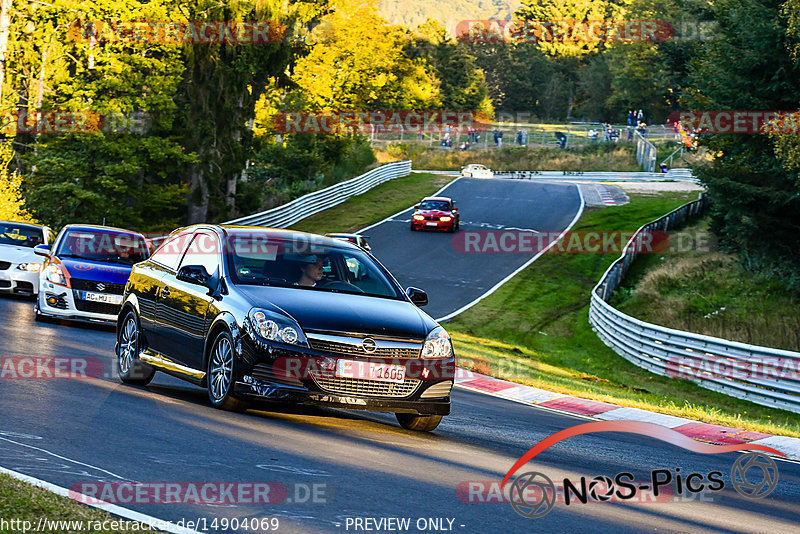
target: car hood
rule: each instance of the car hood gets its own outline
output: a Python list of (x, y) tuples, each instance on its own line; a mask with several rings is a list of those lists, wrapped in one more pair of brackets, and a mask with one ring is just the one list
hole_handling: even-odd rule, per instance
[(435, 322), (411, 302), (358, 295), (291, 288), (251, 286), (238, 286), (255, 308), (260, 306), (270, 309), (274, 306), (294, 318), (304, 330), (356, 333), (422, 339), (436, 326)]
[(453, 216), (453, 212), (449, 211), (435, 210), (416, 210), (414, 214), (426, 216), (440, 217), (441, 216)]
[(87, 260), (78, 260), (67, 258), (59, 258), (68, 271), (70, 276), (77, 279), (84, 279), (99, 282), (119, 284), (126, 284), (132, 270), (132, 266), (105, 263)]
[(35, 263), (42, 263), (43, 259), (34, 253), (33, 248), (6, 244), (0, 244), (0, 261), (8, 261), (12, 263), (26, 263), (30, 262)]

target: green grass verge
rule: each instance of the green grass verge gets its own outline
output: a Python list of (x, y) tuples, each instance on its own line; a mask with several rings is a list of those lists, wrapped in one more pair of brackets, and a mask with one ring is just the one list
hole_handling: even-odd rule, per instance
[[(771, 433), (800, 436), (800, 416), (784, 411), (767, 408), (701, 388), (693, 383), (659, 376), (632, 365), (610, 349), (596, 336), (588, 322), (589, 292), (618, 254), (545, 254), (492, 295), (452, 320), (447, 326), (453, 337), (456, 352), (464, 366), (491, 375), (561, 393), (635, 407), (712, 423)], [(577, 231), (631, 231), (697, 196), (692, 193), (670, 193), (657, 196), (630, 194), (631, 204), (604, 209), (588, 208), (573, 229)]]
[[(28, 533), (36, 529), (41, 517), (49, 521), (49, 528), (44, 528), (44, 532), (57, 532), (66, 534), (92, 532), (116, 533), (145, 532), (155, 532), (148, 529), (133, 530), (136, 525), (113, 516), (102, 510), (89, 507), (30, 484), (17, 480), (6, 474), (0, 474), (0, 517), (7, 521), (21, 521), (7, 526), (11, 528), (0, 528), (0, 532), (24, 532), (22, 525), (30, 526)], [(64, 521), (58, 528), (53, 522)], [(83, 529), (75, 522), (82, 522)], [(19, 523), (27, 521), (31, 523)]]
[(434, 193), (453, 179), (453, 177), (426, 173), (413, 173), (407, 177), (393, 179), (362, 194), (351, 198), (341, 204), (302, 220), (290, 227), (291, 229), (323, 234), (330, 232), (353, 232), (409, 207), (413, 205), (421, 199)]
[[(487, 374), (553, 391), (719, 424), (778, 434), (800, 436), (800, 416), (787, 412), (768, 408), (703, 389), (691, 383), (654, 375), (627, 362), (603, 344), (588, 324), (589, 292), (618, 254), (545, 254), (493, 294), (447, 324), (461, 365)], [(439, 188), (451, 178), (427, 174), (419, 174), (390, 182), (297, 224), (295, 228), (319, 233), (359, 229), (399, 211)], [(588, 209), (572, 230), (615, 231), (632, 231), (696, 197), (696, 193), (666, 193), (658, 195), (629, 194), (632, 203), (622, 206)]]
[(708, 218), (704, 219), (685, 228), (672, 239), (678, 249), (667, 254), (641, 255), (633, 264), (624, 284), (615, 294), (612, 303), (622, 311), (643, 320), (672, 328), (758, 345), (800, 351), (800, 298), (786, 291), (782, 282), (748, 271), (735, 255), (717, 250), (716, 242), (708, 228)]

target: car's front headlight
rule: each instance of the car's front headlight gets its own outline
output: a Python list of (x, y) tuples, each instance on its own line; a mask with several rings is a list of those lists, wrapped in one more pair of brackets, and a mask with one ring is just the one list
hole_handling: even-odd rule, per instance
[(293, 320), (285, 316), (259, 308), (252, 308), (249, 314), (250, 321), (257, 335), (265, 340), (304, 346), (308, 346), (307, 340), (300, 326)]
[(32, 272), (37, 272), (41, 270), (42, 265), (39, 263), (30, 262), (32, 263), (22, 263), (17, 266), (17, 269), (20, 270)]
[(430, 332), (427, 337), (423, 346), (422, 353), (422, 358), (431, 359), (440, 359), (453, 357), (454, 353), (450, 337), (444, 328), (440, 326)]
[(418, 221), (424, 220), (424, 216), (420, 215), (413, 215), (413, 219), (416, 220), (420, 220)]
[(69, 287), (65, 273), (64, 269), (61, 265), (54, 263), (50, 263), (46, 269), (45, 272), (46, 279), (50, 282), (54, 284), (66, 287)]
[(448, 222), (452, 220), (452, 217), (448, 216), (441, 216), (440, 219), (440, 221), (444, 222)]

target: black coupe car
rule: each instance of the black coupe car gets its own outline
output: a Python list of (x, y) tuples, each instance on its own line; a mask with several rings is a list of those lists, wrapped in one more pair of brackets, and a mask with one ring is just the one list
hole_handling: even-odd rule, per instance
[(202, 225), (174, 231), (147, 261), (135, 265), (126, 288), (117, 326), (117, 368), (123, 383), (147, 385), (157, 369), (207, 388), (212, 405), (226, 410), (244, 410), (253, 399), (313, 404), (341, 408), (394, 412), (404, 429), (432, 431), (449, 411), (456, 362), (449, 334), (418, 307), (427, 304), (426, 292), (411, 287), (405, 290), (375, 258), (353, 244), (312, 234), (264, 228)]

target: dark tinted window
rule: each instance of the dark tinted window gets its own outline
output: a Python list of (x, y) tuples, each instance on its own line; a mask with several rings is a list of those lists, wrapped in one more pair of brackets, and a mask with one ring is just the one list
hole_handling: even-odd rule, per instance
[(89, 260), (127, 265), (131, 265), (146, 260), (149, 255), (149, 250), (145, 239), (139, 235), (109, 231), (75, 230), (70, 230), (62, 237), (56, 255), (60, 257)]
[(254, 232), (240, 232), (230, 236), (228, 244), (230, 267), (234, 283), (248, 285), (273, 285), (334, 292), (358, 293), (391, 298), (402, 298), (400, 292), (371, 257), (364, 251), (330, 245), (301, 235), (295, 240), (288, 240)]
[(41, 229), (24, 225), (4, 222), (0, 224), (0, 244), (8, 244), (31, 248), (43, 243), (43, 234)]
[(419, 204), (419, 209), (426, 210), (437, 210), (446, 211), (450, 210), (450, 203), (446, 201), (437, 201), (427, 200), (429, 201), (424, 201)]

